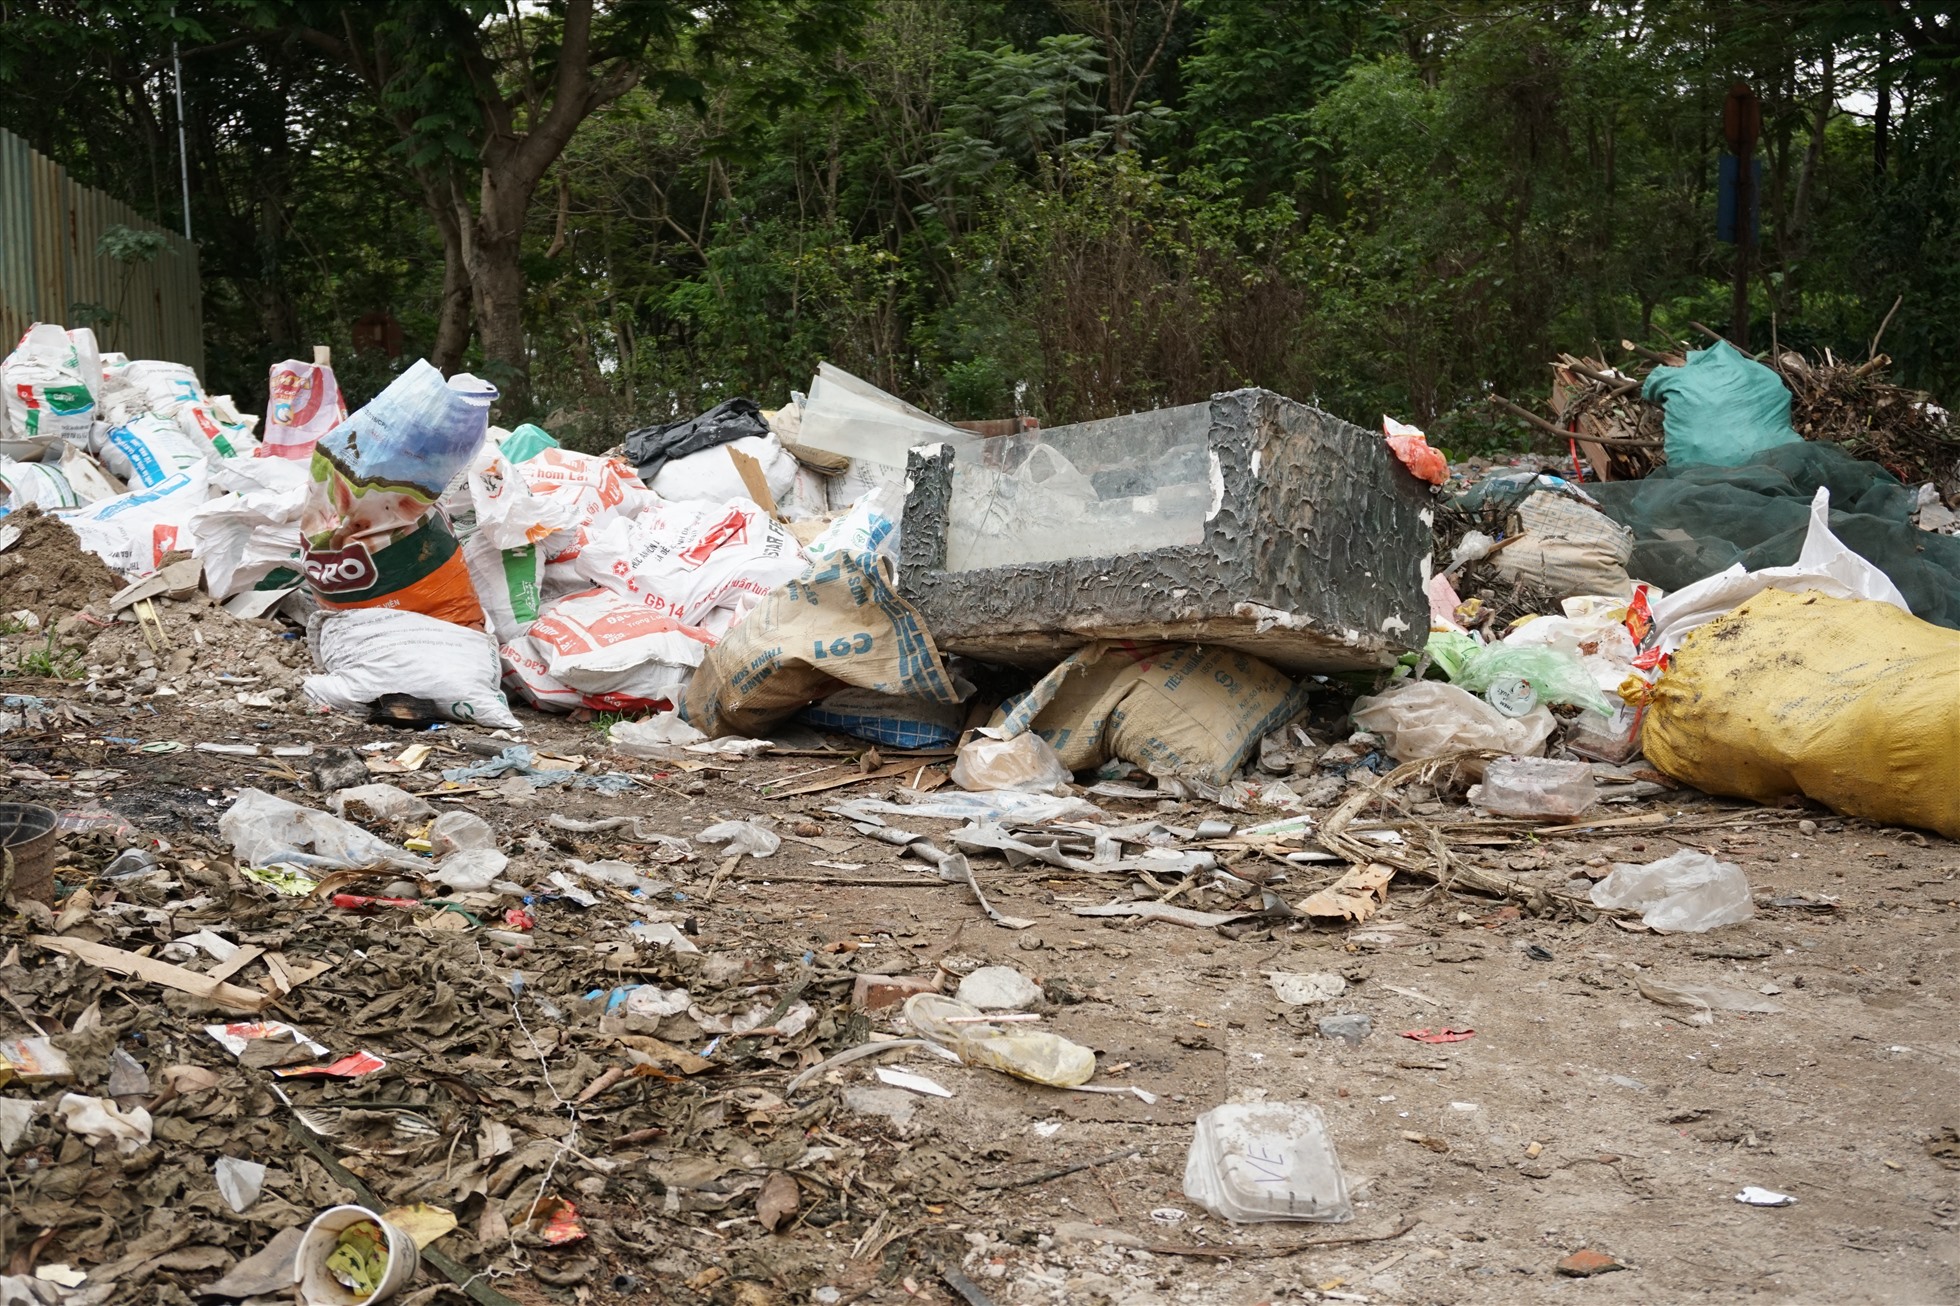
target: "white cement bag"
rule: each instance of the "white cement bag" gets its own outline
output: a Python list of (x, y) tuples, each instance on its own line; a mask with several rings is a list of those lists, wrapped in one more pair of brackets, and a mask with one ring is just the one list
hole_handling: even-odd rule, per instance
[(790, 522), (806, 522), (830, 516), (828, 477), (798, 461), (789, 494), (778, 498), (777, 507), (780, 514)]
[(202, 559), (207, 591), (221, 600), (252, 588), (280, 567), (303, 572), (298, 525), (306, 502), (311, 472), (306, 464), (282, 458), (249, 458), (219, 461), (210, 468), (211, 487), (227, 492), (197, 508), (187, 525), (192, 553)]
[(667, 501), (710, 501), (721, 503), (733, 498), (749, 498), (750, 491), (727, 452), (732, 449), (757, 460), (773, 501), (780, 506), (790, 494), (796, 478), (797, 464), (774, 435), (746, 437), (667, 462), (651, 482), (651, 490)]
[[(552, 535), (578, 527), (584, 505), (578, 492), (567, 492), (565, 481), (541, 478), (544, 492), (534, 492), (527, 477), (519, 472), (497, 448), (487, 446), (466, 473), (466, 486), (478, 536), (484, 537), (493, 548), (508, 550), (539, 544)], [(603, 478), (608, 472), (605, 468), (580, 467)]]
[(50, 443), (57, 440), (80, 446), (85, 445), (96, 413), (101, 367), (93, 333), (85, 328), (68, 333), (57, 324), (35, 323), (23, 336), (14, 350), (0, 364), (0, 390), (4, 391), (5, 436), (14, 440)]
[(499, 687), (500, 669), (495, 644), (482, 632), (414, 612), (383, 608), (317, 612), (309, 624), (309, 647), (325, 674), (307, 677), (302, 687), (311, 700), (334, 709), (359, 710), (386, 694), (404, 694), (432, 701), (447, 719), (499, 730), (520, 727)]
[(828, 501), (831, 512), (842, 512), (853, 506), (867, 494), (884, 486), (903, 487), (905, 472), (904, 465), (887, 465), (860, 458), (852, 458), (846, 470), (828, 478)]
[(615, 521), (595, 533), (571, 565), (583, 577), (656, 614), (697, 626), (716, 608), (727, 608), (740, 617), (767, 594), (803, 574), (808, 561), (793, 535), (749, 499), (737, 497), (720, 504), (706, 502), (662, 503), (631, 521)]
[(525, 633), (541, 614), (544, 601), (545, 565), (541, 548), (533, 543), (510, 549), (498, 548), (492, 535), (480, 529), (464, 542), (462, 549), (474, 589), (489, 626), (499, 644), (507, 643)]
[(106, 354), (102, 356), (103, 372), (95, 430), (91, 436), (90, 452), (100, 453), (100, 440), (105, 439), (108, 430), (151, 412), (151, 402), (145, 391), (130, 377), (131, 362), (122, 354)]
[(245, 423), (222, 419), (214, 408), (205, 404), (188, 404), (179, 408), (174, 420), (182, 434), (194, 441), (205, 441), (222, 458), (233, 458), (253, 455), (260, 446)]
[(894, 486), (881, 486), (862, 497), (847, 513), (830, 524), (823, 533), (804, 547), (812, 571), (828, 565), (836, 553), (843, 552), (865, 559), (862, 564), (868, 571), (873, 565), (867, 557), (883, 557), (897, 563), (899, 530), (904, 504), (903, 490)]
[(58, 465), (50, 463), (24, 463), (0, 457), (0, 490), (5, 496), (4, 511), (11, 512), (30, 505), (49, 511), (80, 507), (81, 501)]
[(112, 429), (101, 452), (101, 461), (107, 471), (134, 487), (154, 487), (194, 467), (206, 467), (213, 459), (212, 446), (181, 431), (173, 419), (150, 413)]
[(707, 633), (628, 602), (607, 590), (591, 589), (552, 603), (526, 634), (506, 644), (505, 663), (520, 678), (527, 667), (540, 666), (550, 680), (579, 691), (582, 702), (591, 707), (595, 701), (619, 710), (677, 704), (690, 676), (715, 641)]
[(209, 404), (194, 370), (186, 365), (159, 360), (134, 360), (122, 370), (122, 378), (140, 394), (147, 412), (174, 420), (184, 406)]
[(202, 461), (163, 482), (60, 515), (74, 529), (82, 546), (97, 554), (112, 569), (132, 579), (149, 574), (161, 566), (163, 556), (184, 547), (191, 515), (208, 499), (208, 464)]
[(631, 518), (660, 501), (640, 480), (634, 468), (619, 460), (581, 454), (560, 448), (548, 448), (515, 466), (532, 495), (569, 506), (570, 524), (546, 539), (547, 562), (568, 562), (580, 553), (592, 531), (620, 518)]

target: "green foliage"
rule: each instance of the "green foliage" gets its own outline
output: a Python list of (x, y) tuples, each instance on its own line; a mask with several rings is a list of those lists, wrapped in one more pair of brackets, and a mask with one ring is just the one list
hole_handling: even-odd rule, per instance
[[(1734, 248), (1713, 241), (1721, 95), (1740, 76), (1764, 97), (1762, 237), (1749, 304), (1751, 339), (1860, 355), (1896, 297), (1904, 296), (1882, 344), (1909, 381), (1950, 397), (1960, 374), (1960, 81), (1932, 20), (1841, 0), (1521, 5), (1505, 0), (867, 0), (635, 0), (598, 6), (589, 67), (627, 87), (583, 122), (540, 179), (521, 230), (522, 324), (536, 409), (554, 433), (589, 449), (740, 392), (777, 405), (825, 359), (960, 420), (1030, 413), (1052, 424), (1268, 384), (1371, 426), (1384, 411), (1425, 424), (1437, 442), (1464, 453), (1527, 438), (1484, 399), (1543, 395), (1550, 354), (1688, 339), (1695, 321), (1727, 326)], [(202, 248), (212, 389), (258, 395), (267, 362), (330, 342), (351, 399), (365, 398), (406, 362), (352, 354), (352, 323), (380, 311), (401, 322), (409, 359), (431, 351), (444, 316), (444, 218), (480, 214), (483, 170), (535, 129), (556, 99), (568, 5), (432, 0), (365, 6), (309, 0), (113, 1), (55, 23), (44, 5), (0, 10), (0, 121), (166, 226), (177, 224), (173, 108), (156, 76), (174, 35), (186, 48), (194, 222)], [(388, 56), (358, 75), (331, 47), (339, 39)], [(472, 349), (463, 366), (511, 367)], [(1884, 141), (1870, 108), (1884, 88)]]
[(168, 238), (160, 232), (137, 230), (116, 223), (104, 229), (97, 242), (97, 253), (126, 265), (152, 262), (168, 248)]
[(85, 668), (70, 650), (56, 647), (54, 634), (50, 630), (42, 647), (28, 649), (21, 654), (17, 662), (15, 674), (25, 677), (71, 680), (81, 679)]

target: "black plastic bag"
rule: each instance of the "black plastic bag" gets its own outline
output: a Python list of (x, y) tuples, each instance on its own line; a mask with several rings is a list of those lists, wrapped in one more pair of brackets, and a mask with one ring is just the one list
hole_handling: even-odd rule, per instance
[(639, 429), (628, 434), (624, 441), (624, 456), (634, 464), (642, 480), (649, 485), (668, 462), (747, 437), (768, 435), (769, 428), (757, 403), (747, 398), (735, 398), (723, 402), (707, 412), (689, 419)]

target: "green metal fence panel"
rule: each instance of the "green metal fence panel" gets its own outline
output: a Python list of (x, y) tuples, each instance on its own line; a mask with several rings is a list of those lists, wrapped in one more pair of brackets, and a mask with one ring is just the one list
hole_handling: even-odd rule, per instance
[[(0, 353), (4, 353), (36, 321), (95, 326), (102, 350), (182, 363), (204, 372), (201, 287), (196, 246), (180, 235), (160, 228), (111, 195), (75, 182), (62, 167), (31, 149), (23, 139), (0, 129)], [(125, 264), (96, 252), (103, 232), (117, 225), (163, 235), (167, 247), (151, 261)], [(114, 313), (105, 325), (87, 321), (88, 308)]]

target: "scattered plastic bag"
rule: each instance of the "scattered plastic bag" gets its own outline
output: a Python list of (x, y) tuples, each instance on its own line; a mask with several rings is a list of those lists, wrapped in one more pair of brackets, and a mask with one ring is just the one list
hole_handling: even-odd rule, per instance
[(57, 1102), (57, 1111), (67, 1129), (95, 1148), (112, 1144), (121, 1155), (131, 1155), (152, 1141), (153, 1121), (147, 1110), (140, 1106), (125, 1109), (111, 1099), (66, 1092)]
[(451, 810), (438, 815), (430, 828), (428, 837), (432, 850), (440, 857), (463, 851), (495, 849), (498, 841), (493, 827), (481, 817), (469, 812)]
[(577, 705), (620, 711), (672, 709), (715, 640), (708, 632), (631, 603), (608, 590), (591, 589), (551, 602), (525, 634), (506, 643), (501, 650), (505, 667), (524, 697), (541, 707), (568, 710)]
[(686, 691), (686, 720), (712, 737), (733, 734), (753, 737), (845, 684), (949, 705), (960, 702), (963, 696), (943, 664), (920, 615), (897, 594), (885, 562), (870, 565), (858, 556), (839, 552), (828, 565), (773, 592), (705, 657)]
[(1767, 590), (1689, 635), (1652, 691), (1642, 741), (1647, 757), (1663, 773), (1714, 794), (1735, 795), (1770, 804), (1800, 793), (1845, 814), (1880, 822), (1920, 826), (1960, 839), (1960, 786), (1954, 783), (1955, 759), (1960, 753), (1960, 633), (1919, 620), (1891, 603)]
[(1414, 476), (1433, 485), (1442, 485), (1448, 480), (1449, 472), (1447, 460), (1443, 454), (1429, 445), (1423, 430), (1383, 415), (1382, 422), (1386, 442), (1397, 459)]
[(46, 452), (57, 442), (85, 446), (96, 415), (101, 365), (93, 332), (86, 328), (66, 332), (57, 324), (35, 323), (24, 333), (14, 350), (0, 361), (0, 392), (4, 392), (4, 409), (0, 409), (0, 438), (37, 444)]
[(1072, 782), (1072, 774), (1046, 740), (1031, 730), (1004, 740), (978, 736), (960, 747), (950, 777), (957, 786), (968, 791), (1009, 790), (1051, 794)]
[(730, 857), (767, 858), (780, 849), (782, 841), (780, 836), (757, 822), (746, 820), (731, 820), (719, 823), (702, 830), (696, 837), (697, 842), (713, 845), (727, 845), (723, 850)]
[(1641, 908), (1643, 923), (1660, 932), (1702, 932), (1748, 919), (1754, 915), (1750, 886), (1740, 867), (1689, 848), (1647, 864), (1615, 863), (1611, 872), (1590, 889), (1593, 904), (1608, 909)]
[(317, 442), (348, 416), (345, 402), (331, 367), (292, 359), (271, 365), (263, 452), (267, 457), (309, 460)]
[(908, 999), (903, 1009), (906, 1022), (916, 1033), (953, 1051), (963, 1063), (993, 1069), (1023, 1080), (1066, 1089), (1086, 1083), (1094, 1074), (1096, 1066), (1094, 1051), (1051, 1032), (1021, 1024), (951, 1023), (956, 1019), (970, 1020), (985, 1014), (972, 1004), (934, 994), (921, 992)]
[(384, 865), (410, 867), (420, 864), (414, 855), (340, 818), (281, 799), (253, 787), (240, 790), (232, 806), (219, 819), (219, 831), (232, 845), (234, 857), (240, 866), (288, 865), (319, 870), (343, 869)]
[(336, 791), (328, 797), (328, 808), (336, 816), (347, 820), (351, 808), (354, 818), (390, 822), (427, 819), (435, 816), (435, 811), (425, 800), (394, 785), (378, 783), (353, 786)]
[(1220, 785), (1229, 779), (1265, 736), (1302, 714), (1307, 694), (1284, 673), (1238, 650), (1198, 645), (1118, 645), (1098, 641), (1074, 652), (1018, 701), (1009, 703), (983, 733), (1006, 738), (1030, 729), (1049, 741), (1067, 770), (1086, 772), (1116, 757), (1152, 773)]
[(458, 892), (477, 892), (485, 890), (504, 877), (509, 864), (509, 857), (495, 849), (464, 849), (445, 856), (429, 877)]
[(1766, 449), (1800, 440), (1790, 423), (1791, 394), (1777, 374), (1722, 340), (1707, 349), (1687, 352), (1683, 366), (1655, 366), (1642, 385), (1642, 397), (1662, 403), (1667, 463), (1672, 466), (1690, 464), (1735, 465)]
[(469, 463), (484, 440), (489, 406), (497, 388), (465, 373), (446, 380), (427, 360), (418, 360), (371, 402), (317, 442), (312, 462), (313, 487), (302, 523), (306, 574), (317, 601), (327, 608), (395, 607), (467, 626), (480, 626), (484, 620), (454, 534), (435, 505), (450, 483)]
[(520, 728), (499, 685), (501, 672), (496, 645), (486, 633), (418, 613), (376, 608), (352, 611), (316, 613), (308, 626), (309, 645), (324, 674), (306, 677), (303, 690), (312, 701), (339, 710), (359, 710), (387, 694), (403, 694), (430, 701), (446, 719), (497, 729)]
[(1356, 699), (1352, 716), (1356, 728), (1381, 736), (1388, 755), (1400, 763), (1469, 750), (1495, 750), (1522, 756), (1539, 756), (1558, 723), (1547, 707), (1537, 706), (1521, 717), (1509, 717), (1460, 686), (1427, 680), (1394, 684), (1380, 694)]
[(1259, 1102), (1221, 1105), (1198, 1117), (1183, 1182), (1183, 1193), (1216, 1216), (1237, 1223), (1280, 1221), (1342, 1222), (1353, 1219), (1353, 1209), (1342, 1170), (1320, 1111), (1309, 1103)]

